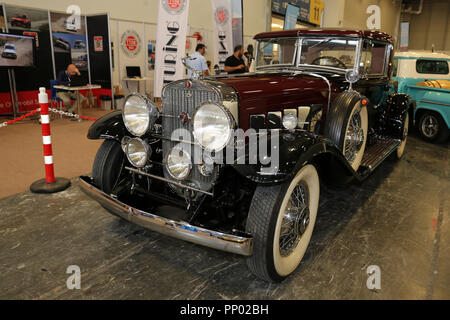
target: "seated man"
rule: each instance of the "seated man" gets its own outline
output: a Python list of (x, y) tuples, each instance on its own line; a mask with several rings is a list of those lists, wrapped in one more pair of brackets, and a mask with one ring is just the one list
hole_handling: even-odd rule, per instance
[[(75, 102), (71, 107), (71, 99), (77, 99), (77, 93), (73, 91), (64, 91), (58, 90), (56, 96), (62, 100), (65, 108), (69, 112), (73, 112), (78, 110), (78, 103), (82, 103), (85, 98), (81, 93), (80, 95), (82, 101), (75, 100)], [(74, 64), (69, 64), (66, 70), (59, 72), (57, 79), (59, 85), (70, 86), (71, 81), (71, 77), (80, 76), (80, 72)]]

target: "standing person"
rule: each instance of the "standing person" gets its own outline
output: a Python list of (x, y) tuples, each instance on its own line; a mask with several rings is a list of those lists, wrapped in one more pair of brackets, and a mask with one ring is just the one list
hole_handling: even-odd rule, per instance
[[(203, 75), (208, 76), (209, 72), (207, 62), (204, 56), (206, 53), (206, 49), (207, 47), (203, 44), (198, 44), (196, 48), (196, 52), (189, 56), (187, 60), (186, 61), (187, 65), (195, 70), (204, 72), (203, 73)], [(193, 73), (190, 69), (186, 70), (188, 71), (187, 77), (190, 79), (194, 78), (193, 77)]]
[[(69, 64), (66, 70), (60, 71), (58, 75), (57, 80), (59, 85), (69, 86), (71, 82), (71, 78), (77, 76), (81, 76), (80, 72), (77, 67), (73, 64)], [(56, 95), (56, 96), (62, 100), (65, 108), (69, 112), (73, 112), (78, 109), (78, 103), (83, 102), (75, 100), (75, 102), (71, 107), (71, 98), (76, 99), (78, 95), (74, 92), (67, 91), (63, 91), (59, 90)], [(86, 99), (80, 94), (82, 100)]]
[(237, 45), (234, 50), (234, 54), (226, 59), (225, 66), (225, 71), (229, 74), (239, 74), (243, 73), (248, 72), (248, 65), (247, 67), (243, 58), (244, 52), (243, 46), (241, 45)]

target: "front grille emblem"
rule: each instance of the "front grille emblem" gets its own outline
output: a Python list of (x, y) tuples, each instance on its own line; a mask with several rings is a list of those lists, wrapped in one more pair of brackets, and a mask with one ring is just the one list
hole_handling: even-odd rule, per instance
[(180, 120), (183, 125), (186, 125), (189, 121), (189, 114), (188, 114), (185, 112), (184, 112), (180, 114), (179, 117)]

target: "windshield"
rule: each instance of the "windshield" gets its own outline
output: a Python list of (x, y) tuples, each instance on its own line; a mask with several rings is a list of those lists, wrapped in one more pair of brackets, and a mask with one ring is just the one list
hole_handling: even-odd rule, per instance
[(16, 48), (12, 45), (5, 45), (5, 49), (13, 50)]
[(341, 39), (329, 38), (311, 39), (303, 39), (301, 49), (300, 65), (314, 65), (338, 68), (343, 69), (353, 69), (355, 64), (356, 52), (358, 43), (358, 39)]
[[(354, 68), (357, 55), (357, 51), (359, 39), (335, 38), (305, 38), (301, 39), (301, 54), (299, 64), (305, 66), (311, 65), (316, 66), (332, 67), (345, 70)], [(261, 40), (258, 44), (258, 54), (256, 63), (256, 67), (283, 65), (293, 66), (297, 65), (296, 48), (297, 38), (288, 39), (284, 38), (276, 38), (268, 40)]]
[(275, 65), (294, 65), (295, 52), (296, 47), (295, 45), (298, 39), (296, 38), (290, 39), (280, 38), (276, 39), (263, 40), (258, 43), (258, 53), (257, 57), (256, 66), (259, 67)]

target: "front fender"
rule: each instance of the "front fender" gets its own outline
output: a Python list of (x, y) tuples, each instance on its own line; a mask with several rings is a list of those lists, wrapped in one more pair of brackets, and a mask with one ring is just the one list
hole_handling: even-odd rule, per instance
[[(281, 132), (279, 135), (279, 165), (272, 165), (273, 171), (269, 170), (269, 166), (265, 166), (261, 164), (238, 164), (233, 165), (234, 169), (242, 176), (256, 183), (267, 184), (281, 183), (290, 181), (293, 177), (302, 167), (308, 163), (315, 164), (319, 169), (328, 169), (332, 167), (337, 170), (336, 175), (353, 176), (356, 174), (333, 142), (323, 137), (317, 136), (305, 131), (298, 131), (294, 132)], [(246, 163), (248, 163), (249, 155), (246, 153)], [(277, 152), (271, 146), (267, 149)], [(247, 153), (249, 148), (245, 148)], [(270, 144), (270, 138), (267, 142)], [(271, 155), (272, 160), (275, 158)]]
[(116, 140), (120, 142), (123, 137), (127, 135), (127, 130), (123, 121), (122, 115), (122, 111), (115, 111), (104, 116), (97, 120), (90, 128), (88, 132), (88, 139), (92, 140), (111, 139)]

